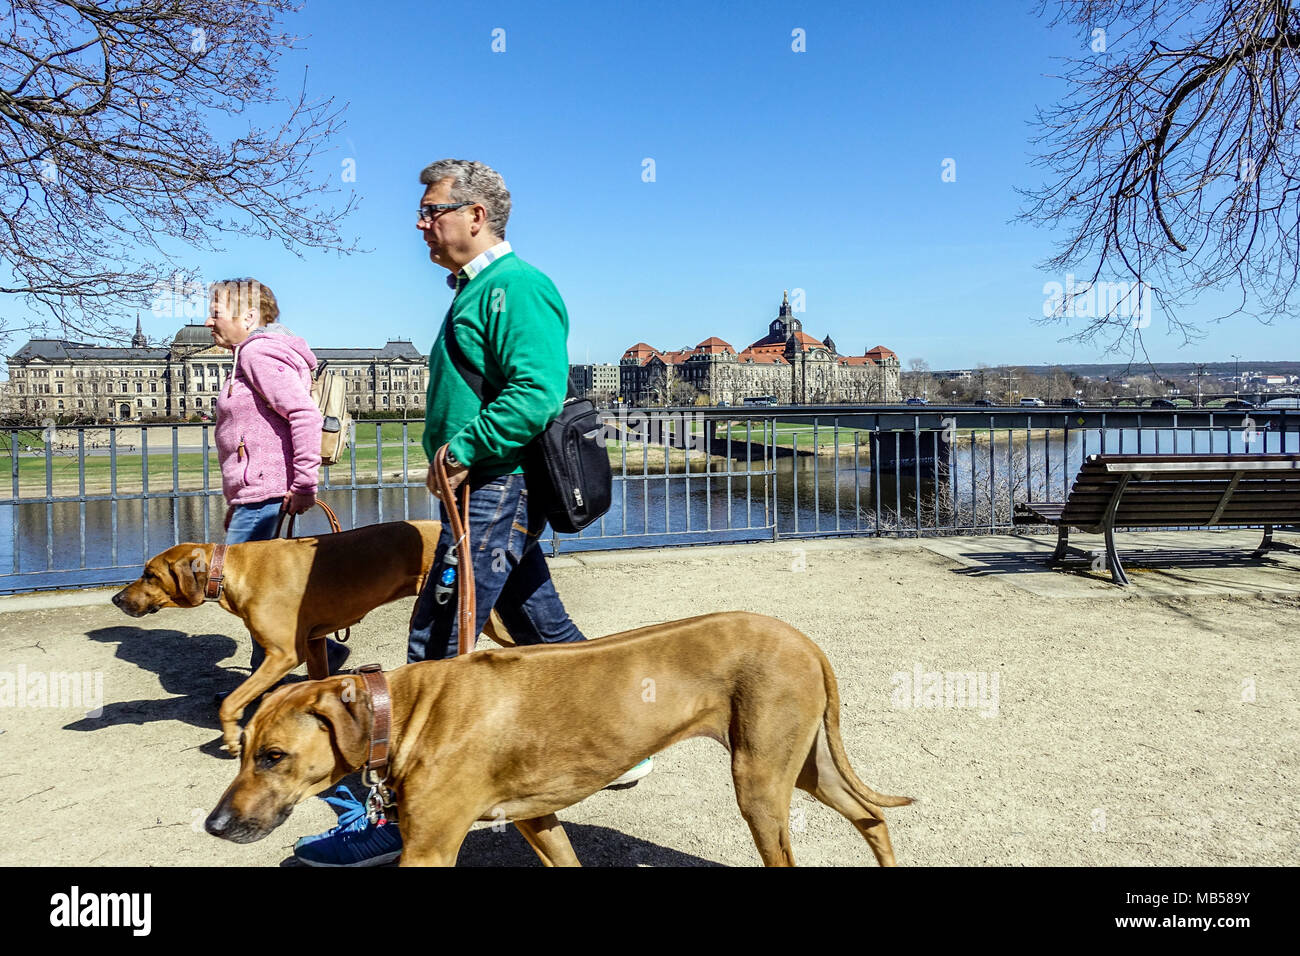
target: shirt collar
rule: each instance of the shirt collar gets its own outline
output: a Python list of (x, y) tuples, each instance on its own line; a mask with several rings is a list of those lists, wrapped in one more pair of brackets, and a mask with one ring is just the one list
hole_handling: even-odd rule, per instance
[(450, 289), (457, 290), (463, 277), (466, 282), (471, 280), (492, 262), (501, 257), (512, 252), (512, 247), (508, 241), (503, 240), (497, 244), (481, 253), (464, 266), (458, 273), (449, 273), (446, 280)]

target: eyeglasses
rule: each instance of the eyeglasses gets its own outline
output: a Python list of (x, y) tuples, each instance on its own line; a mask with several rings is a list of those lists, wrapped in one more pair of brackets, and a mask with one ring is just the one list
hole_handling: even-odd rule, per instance
[(473, 202), (460, 202), (458, 203), (447, 203), (427, 205), (421, 205), (418, 209), (418, 215), (421, 220), (426, 220), (430, 221), (434, 220), (439, 213), (477, 204)]

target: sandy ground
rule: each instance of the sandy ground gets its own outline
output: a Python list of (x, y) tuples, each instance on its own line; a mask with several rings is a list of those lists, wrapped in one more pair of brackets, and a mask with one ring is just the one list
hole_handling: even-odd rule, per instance
[[(915, 796), (918, 804), (886, 812), (901, 865), (1293, 865), (1300, 861), (1297, 836), (1300, 664), (1295, 645), (1300, 559), (1283, 559), (1290, 586), (1180, 593), (1175, 585), (1118, 592), (1096, 575), (1052, 573), (1025, 562), (1021, 576), (1054, 575), (1047, 595), (915, 541), (833, 540), (562, 557), (553, 561), (554, 578), (573, 616), (589, 637), (712, 610), (745, 609), (781, 616), (817, 640), (839, 675), (844, 743), (859, 775), (878, 790)], [(89, 718), (83, 701), (60, 707), (0, 706), (0, 865), (291, 865), (293, 840), (332, 824), (329, 807), (311, 798), (265, 841), (240, 847), (202, 833), (200, 823), (234, 775), (234, 763), (217, 755), (213, 691), (233, 688), (246, 672), (250, 641), (237, 619), (212, 605), (132, 620), (107, 603), (108, 591), (69, 596), (33, 596), (0, 600), (0, 674), (88, 671), (102, 675), (104, 710)], [(587, 865), (755, 865), (759, 859), (733, 798), (727, 751), (710, 740), (682, 742), (657, 757), (654, 773), (630, 790), (601, 792), (560, 814), (577, 853)], [(802, 865), (858, 865), (874, 862), (864, 841), (842, 817), (796, 790), (792, 818), (794, 852)], [(410, 599), (379, 609), (352, 631), (353, 663), (375, 660), (394, 667), (403, 661)], [(538, 865), (513, 827), (497, 833), (485, 824), (468, 835), (460, 865)], [(929, 672), (974, 672), (984, 680), (982, 700), (929, 707), (911, 698), (917, 669), (923, 690)], [(969, 539), (972, 554), (988, 551), (978, 539)]]

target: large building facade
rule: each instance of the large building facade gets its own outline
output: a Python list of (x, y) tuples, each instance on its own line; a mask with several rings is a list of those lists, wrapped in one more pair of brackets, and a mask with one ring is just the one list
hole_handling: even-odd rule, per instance
[(787, 293), (766, 335), (739, 352), (719, 337), (709, 337), (694, 347), (664, 352), (641, 341), (625, 351), (620, 362), (620, 384), (623, 400), (635, 405), (711, 403), (740, 404), (744, 399), (771, 396), (779, 403), (817, 404), (901, 401), (900, 366), (896, 354), (880, 345), (860, 355), (841, 355), (829, 335), (822, 342), (802, 331), (802, 322), (793, 314)]
[(591, 398), (599, 403), (605, 403), (615, 400), (620, 394), (620, 366), (608, 363), (598, 364), (576, 364), (570, 366), (570, 378), (579, 396)]
[[(201, 325), (186, 325), (167, 347), (149, 347), (138, 324), (131, 348), (102, 347), (55, 339), (33, 339), (8, 358), (9, 382), (5, 385), (7, 413), (26, 418), (87, 418), (102, 421), (136, 421), (157, 418), (213, 418), (217, 395), (232, 371), (232, 352), (214, 345), (209, 329)], [(423, 417), (428, 380), (427, 358), (407, 340), (390, 340), (380, 349), (313, 349), (315, 356), (344, 377), (351, 412), (389, 412), (395, 417)]]

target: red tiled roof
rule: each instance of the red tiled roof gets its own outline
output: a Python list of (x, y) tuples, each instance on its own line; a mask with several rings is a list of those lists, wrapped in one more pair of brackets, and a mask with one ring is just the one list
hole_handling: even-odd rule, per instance
[(694, 354), (694, 349), (683, 348), (669, 352), (663, 352), (659, 353), (659, 357), (667, 364), (674, 365), (684, 362)]
[(622, 355), (621, 360), (631, 359), (636, 360), (637, 364), (643, 366), (653, 357), (660, 354), (658, 350), (643, 342), (641, 342), (628, 348)]
[(725, 351), (736, 351), (730, 344), (716, 336), (712, 336), (701, 342), (695, 347), (696, 351), (701, 351), (705, 353), (715, 353)]
[(883, 357), (885, 356), (893, 358), (897, 358), (896, 353), (889, 349), (883, 346), (878, 346), (867, 351), (866, 356)]
[(874, 365), (879, 364), (869, 355), (861, 356), (840, 356), (839, 359), (840, 364), (847, 365)]
[(781, 347), (767, 346), (758, 348), (750, 347), (737, 354), (737, 360), (741, 362), (751, 361), (757, 364), (787, 364)]

